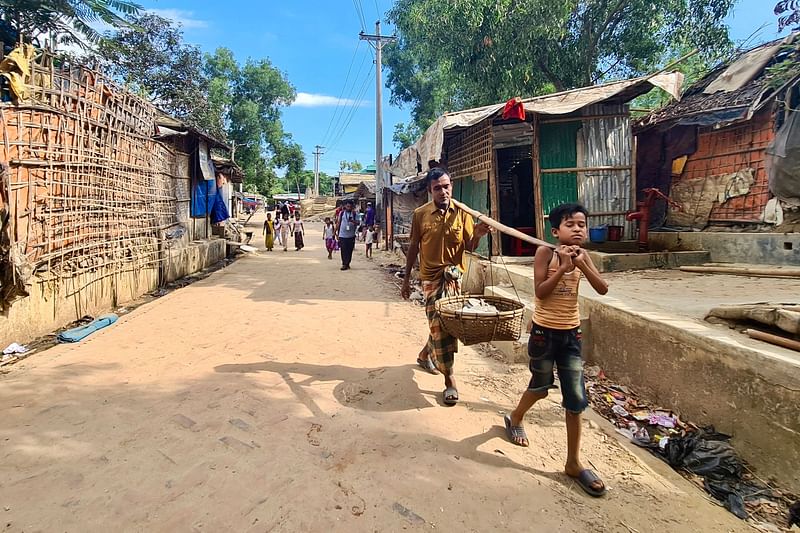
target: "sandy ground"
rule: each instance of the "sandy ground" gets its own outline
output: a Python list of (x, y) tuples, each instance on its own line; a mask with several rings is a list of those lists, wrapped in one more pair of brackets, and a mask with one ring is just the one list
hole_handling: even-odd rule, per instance
[(326, 260), (318, 227), (309, 232), (304, 252), (263, 252), (240, 260), (208, 278), (141, 307), (79, 345), (62, 345), (29, 358), (0, 378), (3, 417), (0, 421), (0, 515), (6, 531), (385, 531), (420, 530), (459, 531), (697, 531), (712, 532), (745, 531), (747, 527), (655, 459), (618, 440), (608, 424), (592, 414), (585, 423), (584, 457), (600, 471), (611, 489), (606, 499), (593, 500), (561, 473), (565, 451), (563, 414), (557, 393), (535, 407), (527, 418), (532, 448), (521, 449), (505, 441), (501, 413), (511, 409), (528, 378), (526, 367), (509, 365), (464, 348), (456, 360), (462, 403), (453, 409), (440, 406), (442, 379), (418, 371), (413, 362), (427, 331), (422, 308), (400, 300), (391, 281), (359, 251), (351, 271), (340, 273), (338, 262)]

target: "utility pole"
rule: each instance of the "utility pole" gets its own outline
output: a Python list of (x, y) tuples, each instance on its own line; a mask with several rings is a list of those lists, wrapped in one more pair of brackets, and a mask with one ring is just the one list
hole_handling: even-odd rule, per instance
[(376, 211), (381, 215), (381, 224), (384, 236), (386, 234), (386, 226), (385, 213), (383, 207), (383, 197), (384, 177), (382, 171), (382, 83), (382, 48), (385, 43), (395, 42), (398, 39), (394, 36), (381, 36), (380, 20), (377, 20), (375, 28), (375, 35), (366, 34), (362, 31), (359, 35), (360, 39), (374, 44), (376, 52), (376, 154), (375, 162), (376, 170)]
[(325, 153), (320, 150), (325, 147), (316, 144), (313, 154), (315, 156), (314, 179), (314, 192), (315, 196), (320, 196), (319, 168), (319, 164), (320, 156)]

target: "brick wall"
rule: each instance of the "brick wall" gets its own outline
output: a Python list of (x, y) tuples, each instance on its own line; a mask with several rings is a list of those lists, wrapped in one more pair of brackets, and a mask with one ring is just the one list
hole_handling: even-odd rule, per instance
[(755, 172), (755, 182), (748, 194), (731, 199), (722, 204), (715, 203), (710, 216), (710, 222), (719, 221), (749, 221), (758, 222), (771, 195), (768, 189), (768, 179), (764, 163), (765, 149), (774, 137), (774, 117), (770, 110), (765, 110), (756, 115), (748, 122), (717, 130), (710, 128), (704, 128), (699, 131), (697, 151), (689, 156), (683, 172), (680, 177), (673, 177), (673, 183), (682, 180), (732, 173), (745, 168), (753, 168)]

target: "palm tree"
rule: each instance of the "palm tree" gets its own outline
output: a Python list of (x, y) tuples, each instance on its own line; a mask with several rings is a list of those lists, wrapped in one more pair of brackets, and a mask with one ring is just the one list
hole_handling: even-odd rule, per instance
[(122, 17), (136, 14), (142, 9), (140, 5), (132, 1), (122, 0), (0, 0), (0, 18), (4, 27), (12, 31), (18, 41), (37, 42), (43, 37), (49, 37), (57, 44), (76, 44), (85, 48), (88, 43), (97, 43), (102, 37), (101, 33), (91, 25), (103, 24), (114, 27), (124, 26), (129, 23)]

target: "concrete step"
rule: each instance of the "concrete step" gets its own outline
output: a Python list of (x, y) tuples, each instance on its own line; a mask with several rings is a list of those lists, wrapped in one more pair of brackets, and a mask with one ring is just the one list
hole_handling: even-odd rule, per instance
[(709, 262), (712, 257), (708, 251), (649, 252), (633, 253), (609, 253), (594, 251), (589, 251), (592, 260), (600, 272), (613, 272), (631, 270), (639, 270), (661, 268), (679, 268), (680, 266), (699, 265)]

